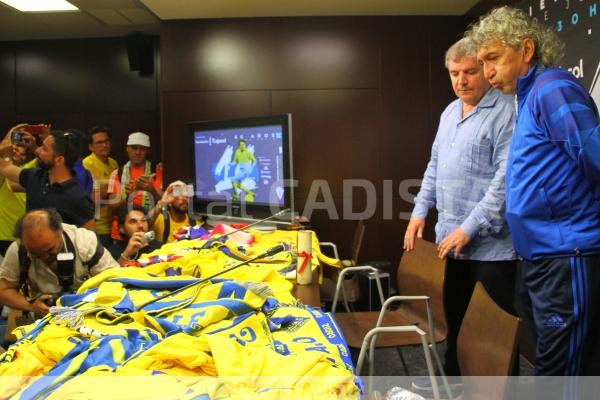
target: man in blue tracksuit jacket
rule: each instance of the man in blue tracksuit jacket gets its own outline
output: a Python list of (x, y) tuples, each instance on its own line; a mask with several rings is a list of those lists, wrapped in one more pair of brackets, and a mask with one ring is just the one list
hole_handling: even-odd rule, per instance
[[(600, 134), (598, 110), (586, 89), (568, 72), (553, 67), (559, 62), (563, 47), (554, 32), (533, 21), (523, 11), (507, 6), (492, 11), (471, 28), (467, 35), (474, 43), (486, 77), (492, 86), (506, 93), (516, 93), (515, 105), (517, 114), (508, 161), (506, 177), (506, 217), (517, 252), (522, 257), (524, 302), (533, 319), (536, 339), (536, 374), (557, 376), (600, 375), (600, 243)], [(565, 383), (560, 396), (575, 398), (573, 394)]]

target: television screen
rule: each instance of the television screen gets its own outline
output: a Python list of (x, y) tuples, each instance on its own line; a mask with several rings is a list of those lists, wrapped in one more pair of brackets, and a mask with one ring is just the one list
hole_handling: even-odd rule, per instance
[(291, 115), (272, 116), (216, 121), (194, 122), (189, 125), (193, 143), (195, 182), (195, 210), (209, 215), (229, 216), (253, 219), (260, 219), (286, 208), (292, 208), (293, 198), (290, 182), (292, 178), (291, 137)]

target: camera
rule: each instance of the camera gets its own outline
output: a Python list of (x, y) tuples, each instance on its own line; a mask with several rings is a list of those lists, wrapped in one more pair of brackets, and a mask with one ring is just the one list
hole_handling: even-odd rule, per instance
[(155, 232), (152, 230), (149, 231), (144, 233), (141, 240), (144, 243), (148, 243), (153, 240), (155, 239)]
[(46, 304), (51, 307), (56, 305), (58, 300), (63, 294), (64, 293), (53, 293), (49, 295), (53, 296), (52, 297), (44, 301), (45, 303)]
[(11, 142), (14, 143), (20, 143), (22, 140), (22, 133), (18, 131), (12, 131), (11, 134)]
[(195, 194), (194, 193), (193, 185), (174, 185), (172, 191), (173, 196), (176, 197), (184, 196), (187, 197), (191, 197)]

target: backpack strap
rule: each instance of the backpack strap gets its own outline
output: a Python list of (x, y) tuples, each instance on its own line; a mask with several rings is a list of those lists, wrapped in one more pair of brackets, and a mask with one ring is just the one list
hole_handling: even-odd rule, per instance
[[(162, 241), (164, 245), (168, 242), (170, 230), (170, 217), (168, 213), (168, 208), (164, 206), (161, 210), (163, 218), (163, 225), (164, 227)], [(192, 227), (196, 225), (196, 220), (189, 216), (188, 217), (190, 226)]]
[[(57, 261), (57, 269), (59, 282), (62, 288), (62, 292), (66, 292), (71, 291), (74, 278), (74, 271), (76, 251), (73, 242), (63, 230), (63, 236), (68, 252), (74, 255), (72, 260)], [(20, 269), (19, 284), (18, 286), (24, 295), (29, 296), (29, 287), (27, 283), (28, 279), (28, 273), (31, 266), (31, 260), (24, 245), (19, 241), (18, 252), (18, 257)], [(96, 249), (92, 257), (86, 261), (81, 262), (88, 270), (97, 264), (103, 255), (105, 250), (104, 246), (97, 239)]]
[(82, 261), (82, 263), (88, 270), (96, 265), (100, 260), (104, 254), (105, 250), (105, 247), (101, 244), (99, 240), (97, 240), (97, 242), (95, 252), (93, 256), (87, 261)]
[(73, 286), (74, 274), (76, 252), (72, 242), (68, 235), (63, 231), (63, 237), (66, 245), (67, 253), (71, 253), (72, 257), (71, 259), (61, 260), (57, 260), (57, 273), (59, 282), (62, 288), (61, 291), (66, 292), (71, 291)]
[(27, 283), (28, 278), (28, 274), (31, 264), (31, 260), (28, 255), (27, 250), (23, 244), (23, 243), (19, 241), (18, 248), (18, 258), (20, 270), (18, 289), (26, 296), (29, 296), (29, 287)]
[(170, 217), (168, 213), (168, 207), (162, 207), (161, 210), (162, 211), (163, 223), (164, 228), (163, 230), (163, 234), (162, 241), (164, 245), (168, 242), (170, 230)]
[[(70, 262), (57, 262), (59, 280), (61, 284), (63, 292), (67, 292), (72, 290), (74, 278), (75, 259), (77, 254), (73, 243), (67, 234), (63, 230), (63, 235), (68, 252), (72, 253), (74, 257)], [(104, 253), (105, 249), (103, 245), (97, 240), (95, 252), (90, 259), (86, 261), (82, 260), (82, 265), (88, 269), (88, 270), (97, 264)]]
[[(97, 240), (95, 252), (90, 259), (86, 261), (82, 260), (82, 265), (89, 269), (96, 265), (104, 254), (105, 249), (103, 245)], [(68, 251), (76, 255), (74, 246), (67, 234), (63, 230), (63, 236), (64, 236)]]

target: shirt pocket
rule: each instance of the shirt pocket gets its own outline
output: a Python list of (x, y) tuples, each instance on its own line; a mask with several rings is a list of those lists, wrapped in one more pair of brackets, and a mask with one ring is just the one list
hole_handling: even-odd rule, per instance
[(470, 141), (466, 143), (466, 150), (465, 150), (462, 163), (467, 171), (487, 174), (492, 168), (492, 148), (490, 139), (482, 138), (482, 139)]

